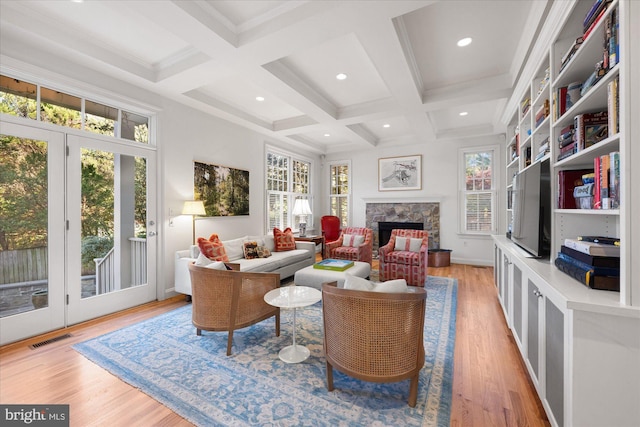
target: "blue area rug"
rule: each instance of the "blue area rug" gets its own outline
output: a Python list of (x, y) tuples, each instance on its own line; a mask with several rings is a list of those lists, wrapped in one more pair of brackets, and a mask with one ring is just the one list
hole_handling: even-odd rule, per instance
[(185, 306), (159, 316), (75, 345), (76, 350), (98, 365), (157, 400), (194, 424), (201, 426), (245, 426), (249, 425), (308, 426), (449, 426), (452, 387), (457, 287), (457, 280), (430, 276), (425, 287), (428, 291), (424, 338), (425, 342), (426, 362), (420, 374), (418, 402), (415, 408), (408, 407), (409, 380), (386, 384), (369, 383), (354, 379), (334, 370), (334, 392), (327, 392), (325, 364), (322, 348), (322, 323), (321, 302), (297, 312), (297, 342), (310, 348), (311, 356), (301, 364), (287, 364), (278, 359), (278, 351), (291, 343), (292, 310), (281, 310), (281, 337), (275, 337), (274, 319), (234, 332), (233, 356), (226, 357), (227, 334), (203, 331), (203, 336), (198, 337), (191, 323), (191, 305)]

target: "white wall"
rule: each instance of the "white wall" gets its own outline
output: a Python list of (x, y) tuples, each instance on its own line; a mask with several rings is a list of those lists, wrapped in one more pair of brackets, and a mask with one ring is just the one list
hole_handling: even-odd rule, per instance
[[(503, 142), (503, 137), (499, 135), (474, 138), (434, 142), (394, 147), (389, 144), (364, 150), (327, 155), (325, 163), (338, 160), (352, 160), (352, 194), (351, 225), (356, 226), (365, 226), (365, 202), (386, 201), (436, 201), (440, 203), (440, 248), (453, 250), (451, 257), (452, 262), (479, 265), (493, 265), (493, 245), (491, 238), (458, 234), (458, 180), (459, 148), (497, 144)], [(422, 191), (378, 191), (378, 158), (422, 154), (422, 168), (423, 174)], [(498, 200), (497, 215), (504, 213), (503, 202)], [(323, 168), (323, 177), (328, 183), (328, 166)], [(499, 168), (503, 163), (500, 157), (496, 162)], [(504, 224), (500, 218), (498, 224)]]
[[(196, 237), (209, 237), (211, 233), (217, 233), (223, 240), (249, 235), (263, 234), (270, 230), (265, 230), (265, 160), (266, 144), (277, 146), (278, 142), (268, 141), (265, 136), (174, 102), (166, 101), (158, 118), (158, 144), (161, 150), (160, 162), (162, 194), (161, 210), (163, 219), (162, 227), (164, 236), (161, 240), (164, 244), (163, 252), (160, 256), (162, 267), (159, 276), (159, 285), (169, 293), (173, 288), (174, 262), (175, 252), (189, 247), (192, 242), (192, 220), (190, 216), (180, 216), (183, 201), (193, 199), (193, 161), (222, 165), (250, 171), (250, 216), (201, 218), (195, 221)], [(307, 153), (297, 153), (311, 160), (316, 173), (312, 178), (312, 191), (316, 194), (320, 193), (320, 171), (318, 157)], [(170, 227), (170, 209), (174, 216)], [(289, 152), (295, 152), (290, 148), (285, 148)]]

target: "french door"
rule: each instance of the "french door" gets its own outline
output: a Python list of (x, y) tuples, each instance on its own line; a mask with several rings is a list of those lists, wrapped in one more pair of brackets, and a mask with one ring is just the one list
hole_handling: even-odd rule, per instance
[(68, 296), (67, 324), (73, 324), (144, 303), (156, 299), (155, 274), (156, 244), (155, 203), (155, 151), (147, 147), (116, 143), (82, 136), (68, 135), (66, 212), (67, 216), (67, 266), (66, 273)]
[(93, 138), (40, 129), (2, 120), (0, 127), (0, 344), (5, 344), (144, 303), (156, 299), (156, 265), (155, 182), (156, 170), (155, 151), (149, 147), (138, 147), (99, 137)]

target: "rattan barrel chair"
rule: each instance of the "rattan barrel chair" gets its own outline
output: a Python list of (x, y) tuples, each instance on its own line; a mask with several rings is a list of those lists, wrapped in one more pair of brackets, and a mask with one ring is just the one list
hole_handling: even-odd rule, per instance
[(397, 382), (410, 378), (410, 385), (408, 401), (409, 406), (415, 407), (417, 400), (419, 373), (425, 362), (425, 355), (423, 333), (427, 294), (424, 289), (411, 287), (408, 293), (390, 293), (363, 291), (338, 288), (335, 282), (322, 284), (322, 302), (324, 329), (324, 348), (326, 360), (326, 377), (328, 391), (334, 391), (333, 368), (347, 375), (365, 381), (382, 383)]
[(200, 336), (202, 330), (211, 331), (228, 331), (227, 356), (231, 355), (233, 334), (236, 329), (241, 329), (275, 316), (275, 324), (276, 336), (280, 336), (280, 308), (269, 305), (264, 300), (264, 295), (271, 290), (280, 287), (280, 275), (276, 273), (259, 273), (239, 272), (239, 264), (226, 264), (233, 270), (217, 270), (190, 264), (189, 268), (192, 285), (192, 322), (196, 329), (196, 333)]

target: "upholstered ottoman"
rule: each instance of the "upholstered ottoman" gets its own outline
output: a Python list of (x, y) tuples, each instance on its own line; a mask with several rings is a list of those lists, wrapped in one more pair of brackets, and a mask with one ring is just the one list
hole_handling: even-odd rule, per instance
[(368, 278), (370, 273), (371, 267), (369, 263), (365, 262), (354, 261), (354, 265), (345, 271), (336, 271), (320, 269), (315, 269), (312, 265), (296, 271), (294, 277), (294, 282), (296, 285), (313, 287), (321, 290), (322, 283), (336, 281), (338, 287), (343, 287), (347, 273), (362, 278)]

